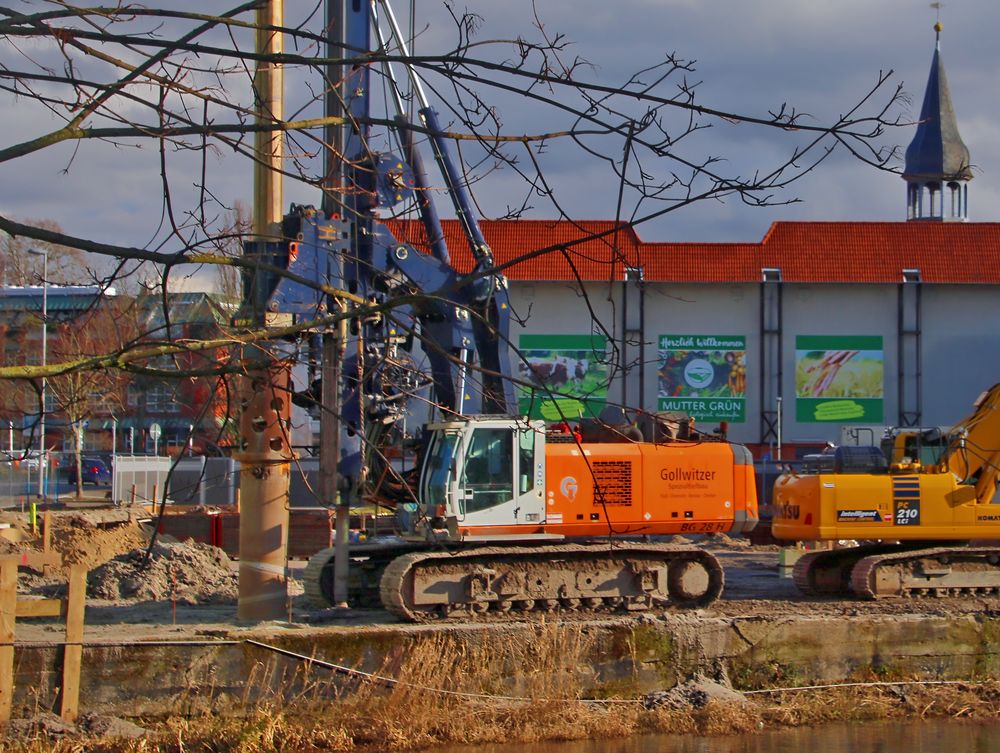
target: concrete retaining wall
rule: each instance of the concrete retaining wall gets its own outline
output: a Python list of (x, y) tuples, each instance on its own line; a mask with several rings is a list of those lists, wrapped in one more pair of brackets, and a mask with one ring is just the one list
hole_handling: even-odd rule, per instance
[[(709, 619), (683, 615), (623, 623), (601, 622), (571, 624), (569, 629), (583, 629), (592, 639), (590, 654), (578, 670), (593, 695), (635, 696), (670, 687), (700, 671), (724, 668), (738, 689), (834, 682), (873, 676), (937, 679), (973, 679), (1000, 675), (1000, 615), (922, 617), (918, 616), (767, 619), (763, 618)], [(433, 628), (411, 626), (361, 629), (337, 627), (326, 629), (298, 627), (292, 630), (241, 631), (216, 639), (151, 643), (89, 644), (84, 647), (81, 711), (96, 710), (128, 716), (197, 709), (255, 694), (288, 680), (302, 664), (242, 642), (249, 638), (331, 662), (369, 670), (377, 669), (386, 657), (403, 652), (437, 631)], [(21, 712), (31, 713), (55, 704), (59, 650), (52, 645), (17, 645), (15, 703)], [(522, 636), (527, 643), (535, 639), (535, 630), (527, 626), (489, 626), (447, 627), (448, 634), (470, 643), (495, 639), (501, 629), (505, 640)]]

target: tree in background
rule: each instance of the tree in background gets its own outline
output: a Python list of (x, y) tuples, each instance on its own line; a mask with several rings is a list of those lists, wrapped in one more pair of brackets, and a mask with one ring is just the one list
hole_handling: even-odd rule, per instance
[[(243, 201), (239, 199), (233, 202), (232, 207), (226, 214), (226, 221), (219, 235), (214, 239), (217, 250), (220, 256), (231, 259), (238, 259), (243, 256), (242, 240), (248, 236), (251, 229), (252, 215), (250, 207)], [(242, 284), (238, 266), (219, 266), (217, 286), (221, 300), (225, 302), (239, 302), (242, 298)]]
[[(66, 368), (63, 372), (47, 378), (47, 389), (51, 402), (50, 413), (67, 427), (72, 442), (77, 498), (83, 493), (82, 456), (84, 448), (84, 431), (88, 421), (122, 415), (127, 399), (128, 377), (121, 370), (112, 368), (94, 368), (80, 369)], [(124, 353), (133, 342), (137, 332), (134, 303), (126, 299), (105, 298), (90, 310), (72, 320), (53, 326), (50, 335), (49, 349), (56, 362), (67, 364), (110, 353)]]
[[(0, 284), (7, 286), (24, 286), (41, 285), (45, 282), (58, 285), (71, 285), (88, 284), (89, 271), (87, 254), (76, 248), (48, 241), (14, 236), (0, 232)], [(55, 221), (48, 219), (26, 219), (24, 223), (57, 234), (62, 233), (62, 227)], [(48, 252), (48, 280), (43, 280), (43, 259), (38, 255), (29, 253), (29, 249)]]

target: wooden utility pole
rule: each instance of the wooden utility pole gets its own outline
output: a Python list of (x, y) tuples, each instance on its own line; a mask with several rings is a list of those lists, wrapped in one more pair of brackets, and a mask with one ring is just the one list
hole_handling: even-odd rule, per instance
[[(241, 454), (239, 558), (239, 588), (238, 617), (243, 620), (281, 619), (287, 615), (287, 548), (290, 463), (293, 458), (290, 442), (293, 349), (289, 343), (271, 341), (243, 348), (242, 358), (248, 369), (241, 388)], [(252, 235), (260, 250), (281, 239), (282, 200), (281, 171), (283, 155), (282, 133), (278, 130), (259, 131), (255, 135), (254, 199)], [(261, 59), (257, 65), (254, 81), (257, 123), (270, 124), (283, 120), (283, 73), (279, 64)], [(257, 51), (268, 57), (283, 51), (282, 35), (273, 29), (283, 26), (283, 0), (266, 0), (257, 10)], [(255, 325), (276, 326), (286, 323), (267, 306), (265, 272), (256, 269), (247, 287), (248, 310), (254, 310)]]

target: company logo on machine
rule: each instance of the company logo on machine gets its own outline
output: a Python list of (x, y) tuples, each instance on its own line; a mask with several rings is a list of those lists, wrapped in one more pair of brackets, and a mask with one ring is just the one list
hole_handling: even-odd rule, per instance
[(560, 491), (563, 497), (571, 502), (575, 501), (578, 490), (578, 484), (576, 479), (571, 476), (565, 476), (560, 483)]
[(882, 514), (877, 510), (865, 510), (854, 509), (850, 510), (837, 510), (837, 517), (838, 522), (882, 522)]
[(665, 481), (713, 481), (716, 476), (716, 470), (706, 470), (695, 468), (662, 468), (660, 471), (660, 478)]
[(786, 502), (778, 505), (776, 509), (778, 518), (786, 520), (799, 520), (801, 513), (800, 505), (794, 505)]
[(901, 476), (893, 479), (894, 524), (898, 526), (917, 526), (921, 525), (920, 514), (920, 478), (912, 476)]

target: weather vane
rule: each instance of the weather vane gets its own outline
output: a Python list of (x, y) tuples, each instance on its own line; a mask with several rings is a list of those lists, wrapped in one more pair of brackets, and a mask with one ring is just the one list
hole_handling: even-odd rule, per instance
[(943, 3), (941, 2), (932, 2), (929, 7), (933, 8), (936, 12), (936, 22), (934, 26), (935, 30), (938, 36), (943, 27), (940, 20), (941, 10)]

